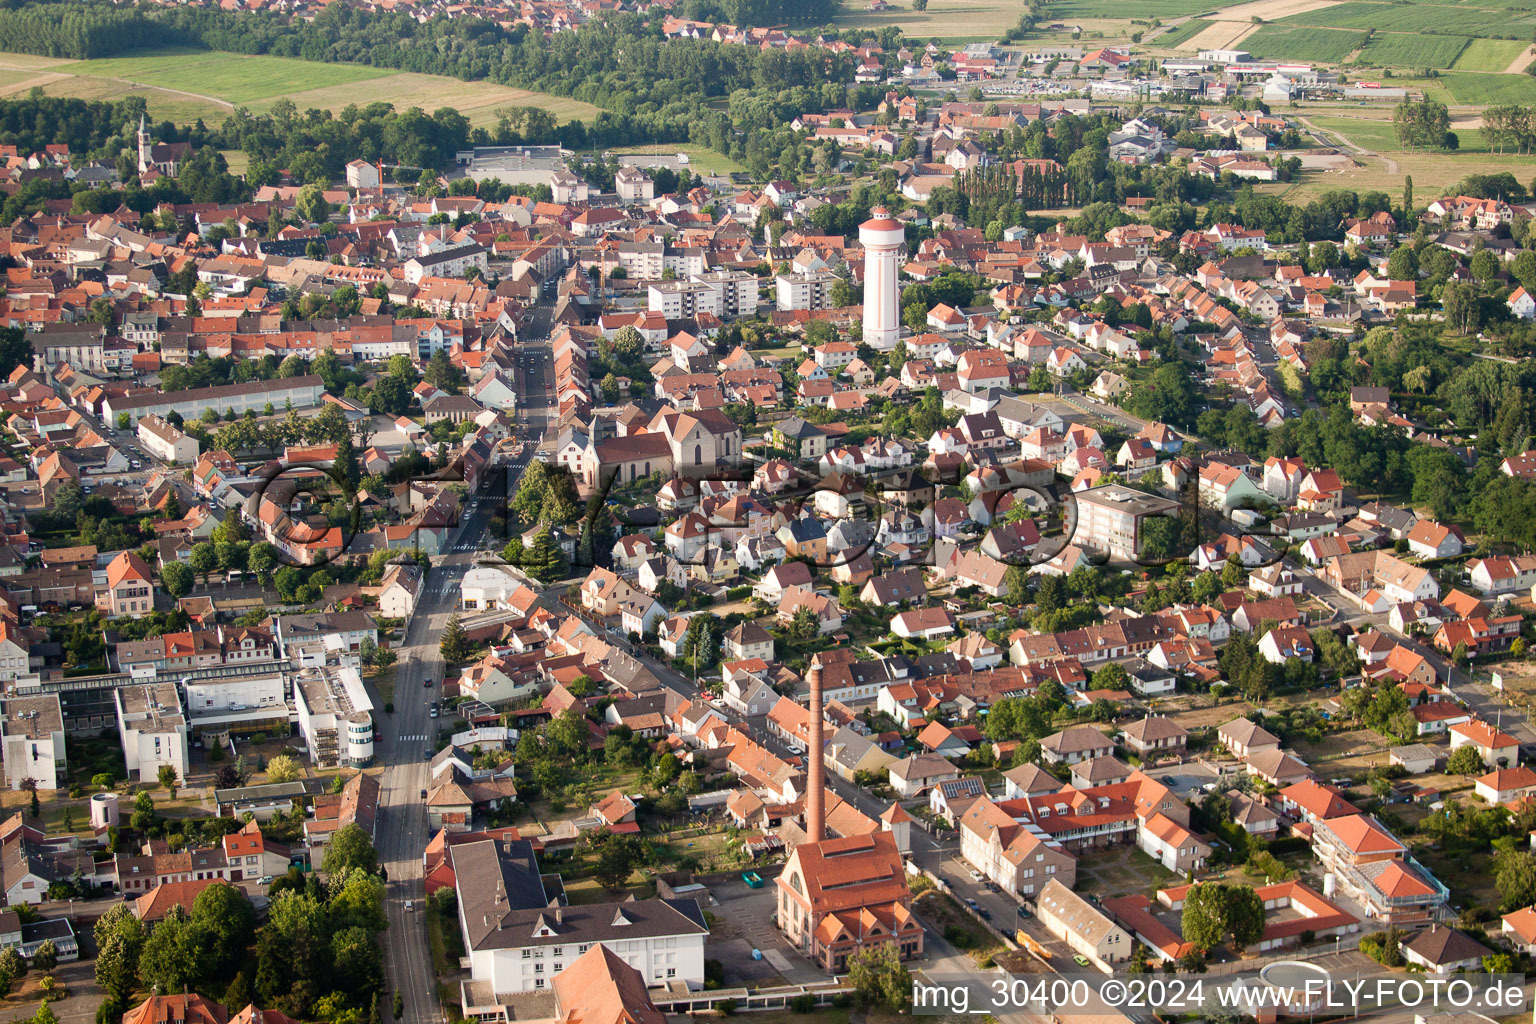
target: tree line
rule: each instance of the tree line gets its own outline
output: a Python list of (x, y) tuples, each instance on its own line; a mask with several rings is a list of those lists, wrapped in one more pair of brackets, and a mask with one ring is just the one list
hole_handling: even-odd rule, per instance
[[(365, 12), (350, 5), (331, 5), (310, 21), (274, 12), (228, 12), (214, 8), (122, 9), (106, 4), (38, 3), (19, 9), (0, 9), (0, 46), (15, 51), (78, 59), (95, 59), (152, 47), (194, 47), (246, 54), (266, 54), (323, 62), (346, 62), (495, 83), (568, 96), (608, 108), (589, 124), (576, 120), (558, 128), (559, 141), (570, 148), (644, 141), (689, 140), (694, 121), (710, 111), (710, 104), (740, 89), (775, 91), (852, 83), (854, 58), (819, 48), (764, 50), (703, 40), (665, 40), (659, 22), (631, 14), (609, 14), (575, 30), (548, 37), (521, 25), (506, 27), (485, 19), (437, 17), (421, 23), (408, 14)], [(726, 0), (725, 7), (753, 18), (785, 13), (786, 0)], [(830, 0), (793, 4), (801, 21), (831, 13)]]

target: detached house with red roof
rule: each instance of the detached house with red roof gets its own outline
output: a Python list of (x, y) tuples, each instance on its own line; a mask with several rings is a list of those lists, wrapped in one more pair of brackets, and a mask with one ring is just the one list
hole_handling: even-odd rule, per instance
[(1515, 738), (1479, 718), (1450, 726), (1450, 749), (1453, 751), (1469, 744), (1478, 750), (1485, 766), (1499, 766), (1501, 762), (1512, 765), (1518, 761), (1519, 743)]

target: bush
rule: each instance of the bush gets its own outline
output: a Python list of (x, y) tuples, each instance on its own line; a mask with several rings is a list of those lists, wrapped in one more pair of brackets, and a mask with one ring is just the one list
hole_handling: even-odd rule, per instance
[(812, 1012), (816, 1006), (816, 998), (814, 994), (806, 993), (795, 997), (789, 1004), (793, 1012), (802, 1014)]
[(727, 1017), (734, 1016), (738, 1007), (737, 1001), (731, 997), (717, 1004), (717, 1008), (721, 1015)]
[(386, 702), (384, 708), (385, 714), (392, 714), (396, 711), (392, 702)]

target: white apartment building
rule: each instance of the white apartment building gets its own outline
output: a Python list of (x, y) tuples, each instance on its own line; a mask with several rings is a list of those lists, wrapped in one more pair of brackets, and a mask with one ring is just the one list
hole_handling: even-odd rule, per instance
[(781, 311), (804, 309), (809, 311), (830, 307), (830, 290), (837, 277), (829, 271), (816, 271), (807, 273), (782, 274), (775, 278), (777, 308)]
[(629, 203), (648, 201), (654, 198), (655, 190), (654, 181), (644, 172), (634, 167), (625, 165), (615, 173), (615, 190), (620, 200)]
[(756, 313), (759, 301), (759, 279), (753, 274), (739, 270), (715, 270), (702, 273), (690, 274), (690, 282), (707, 284), (720, 288), (722, 315), (727, 318), (752, 316)]
[(140, 419), (137, 426), (137, 436), (149, 454), (165, 462), (180, 465), (190, 465), (196, 462), (200, 450), (198, 442), (158, 415), (152, 414)]
[(707, 283), (688, 281), (661, 281), (650, 284), (648, 288), (648, 311), (660, 313), (669, 320), (695, 316), (699, 314), (722, 315), (723, 307), (721, 290)]
[(538, 595), (522, 578), (507, 568), (495, 565), (483, 565), (472, 568), (466, 572), (461, 582), (460, 595), (460, 608), (469, 611), (514, 610), (526, 613), (531, 609)]
[(410, 284), (418, 284), (426, 277), (451, 278), (462, 277), (472, 267), (484, 273), (488, 268), (488, 257), (485, 248), (476, 243), (469, 243), (425, 255), (414, 256), (403, 264), (404, 278)]
[(1085, 550), (1103, 554), (1113, 559), (1132, 560), (1138, 556), (1140, 531), (1143, 520), (1152, 517), (1167, 517), (1177, 515), (1180, 506), (1175, 502), (1119, 485), (1108, 485), (1085, 490), (1074, 495), (1078, 511), (1077, 527), (1072, 539), (1073, 544)]
[(36, 696), (18, 697), (0, 702), (0, 746), (3, 750), (6, 784), (11, 789), (21, 789), (27, 780), (31, 779), (39, 790), (57, 790), (64, 779), (66, 760), (64, 732), (61, 704), (56, 693)]
[(172, 765), (181, 781), (186, 779), (188, 764), (188, 726), (176, 684), (171, 681), (136, 686), (120, 687), (114, 691), (119, 734), (124, 754), (125, 766), (130, 778), (136, 776), (143, 782), (154, 783), (161, 765)]
[(327, 666), (322, 668), (304, 668), (294, 680), (294, 698), (300, 734), (306, 744), (312, 762), (321, 767), (340, 765), (364, 766), (372, 762), (374, 750), (373, 706), (356, 668)]
[(605, 946), (639, 973), (648, 987), (672, 985), (698, 991), (704, 984), (704, 954), (708, 928), (696, 901), (654, 899), (575, 906), (550, 905), (531, 846), (526, 840), (487, 840), (454, 847), (454, 864), (460, 926), (474, 981), (484, 983), (497, 995), (547, 990), (554, 977), (597, 943)]

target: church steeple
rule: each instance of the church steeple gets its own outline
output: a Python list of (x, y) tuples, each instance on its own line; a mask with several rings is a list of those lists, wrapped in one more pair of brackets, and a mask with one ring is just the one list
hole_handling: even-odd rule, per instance
[(138, 171), (141, 175), (151, 168), (153, 142), (148, 129), (145, 115), (141, 114), (141, 118), (137, 136)]

